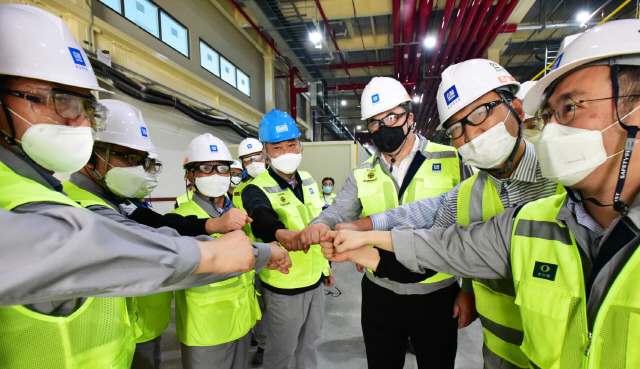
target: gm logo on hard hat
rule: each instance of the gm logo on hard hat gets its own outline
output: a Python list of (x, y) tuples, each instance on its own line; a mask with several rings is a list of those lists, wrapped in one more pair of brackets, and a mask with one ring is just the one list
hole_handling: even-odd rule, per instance
[(148, 136), (147, 129), (145, 127), (141, 126), (140, 125), (141, 135), (144, 137), (148, 138)]
[(444, 95), (446, 103), (448, 107), (459, 98), (459, 96), (455, 85), (452, 86), (452, 87), (445, 91)]
[(374, 104), (378, 103), (379, 101), (380, 103), (380, 99), (378, 94), (375, 94), (371, 96), (372, 102)]
[(210, 151), (213, 152), (218, 152), (218, 150), (217, 145), (210, 145)]

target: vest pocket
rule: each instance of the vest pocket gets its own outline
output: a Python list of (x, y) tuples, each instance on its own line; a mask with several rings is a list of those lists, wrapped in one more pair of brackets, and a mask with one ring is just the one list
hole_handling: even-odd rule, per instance
[(521, 349), (533, 363), (544, 369), (560, 368), (560, 357), (565, 338), (572, 299), (570, 295), (534, 284), (525, 282), (521, 282), (517, 290), (515, 302), (520, 308), (524, 337)]
[(626, 351), (627, 352), (626, 359), (626, 368), (640, 368), (640, 353), (638, 353), (638, 344), (640, 341), (640, 313), (636, 312), (631, 312), (629, 316), (628, 330), (627, 334)]

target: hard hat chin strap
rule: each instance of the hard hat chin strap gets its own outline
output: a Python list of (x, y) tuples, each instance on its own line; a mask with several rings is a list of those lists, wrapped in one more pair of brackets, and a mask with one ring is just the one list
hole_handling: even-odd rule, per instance
[(23, 156), (28, 158), (27, 154), (26, 154), (15, 138), (16, 136), (14, 123), (8, 107), (5, 102), (4, 97), (0, 94), (0, 103), (10, 129), (10, 134), (9, 134), (3, 130), (0, 130), (2, 133), (5, 140), (10, 146), (13, 151), (19, 155)]

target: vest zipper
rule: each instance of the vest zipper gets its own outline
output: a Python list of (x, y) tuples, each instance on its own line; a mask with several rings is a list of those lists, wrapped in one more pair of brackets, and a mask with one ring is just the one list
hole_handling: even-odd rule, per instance
[(592, 333), (590, 330), (588, 333), (588, 339), (587, 346), (585, 352), (585, 356), (587, 356), (588, 357), (590, 352), (592, 339)]

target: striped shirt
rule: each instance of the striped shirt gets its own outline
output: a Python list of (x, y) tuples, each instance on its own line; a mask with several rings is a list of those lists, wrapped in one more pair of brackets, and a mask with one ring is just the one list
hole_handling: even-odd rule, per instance
[[(415, 228), (423, 228), (440, 227), (447, 228), (457, 223), (457, 200), (460, 184), (448, 192), (433, 198), (419, 200), (382, 213), (371, 215), (374, 230), (387, 230), (401, 226), (411, 226)], [(499, 179), (492, 176), (488, 176), (499, 193), (500, 199), (505, 209), (550, 196), (556, 193), (558, 185), (542, 176), (533, 144), (525, 141), (525, 151), (521, 160), (512, 174), (509, 178)]]

